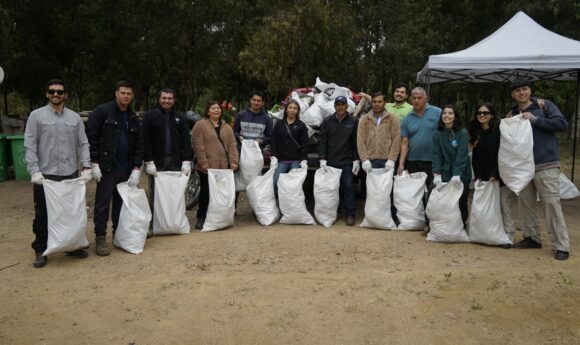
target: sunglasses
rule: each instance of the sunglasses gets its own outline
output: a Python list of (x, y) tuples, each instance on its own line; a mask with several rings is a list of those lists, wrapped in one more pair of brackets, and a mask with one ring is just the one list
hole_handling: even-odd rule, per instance
[(64, 90), (58, 90), (52, 89), (48, 89), (47, 92), (48, 94), (53, 95), (55, 94), (62, 95), (64, 94)]
[(478, 111), (474, 114), (476, 114), (476, 116), (486, 116), (491, 114), (491, 112), (487, 111)]

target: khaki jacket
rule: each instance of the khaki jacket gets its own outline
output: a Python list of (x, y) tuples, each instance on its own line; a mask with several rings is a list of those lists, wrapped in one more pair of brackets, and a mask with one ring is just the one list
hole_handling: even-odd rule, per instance
[(398, 118), (391, 113), (384, 111), (381, 120), (380, 126), (377, 127), (376, 120), (371, 109), (371, 111), (360, 118), (357, 134), (357, 147), (359, 156), (361, 161), (377, 159), (397, 161), (399, 155), (401, 146), (400, 125)]
[(220, 132), (221, 143), (218, 137), (211, 121), (209, 118), (204, 118), (196, 123), (192, 131), (192, 144), (197, 160), (196, 169), (207, 174), (207, 169), (226, 169), (230, 168), (237, 169), (239, 157), (232, 128), (227, 124), (222, 121)]

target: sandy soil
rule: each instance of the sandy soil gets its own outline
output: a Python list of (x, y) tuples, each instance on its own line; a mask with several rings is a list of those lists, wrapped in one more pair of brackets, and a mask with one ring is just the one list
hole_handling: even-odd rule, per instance
[[(348, 227), (341, 220), (329, 230), (319, 226), (293, 226), (277, 225), (265, 228), (254, 222), (245, 199), (241, 201), (235, 227), (224, 231), (154, 238), (148, 240), (144, 254), (133, 255), (115, 248), (109, 257), (95, 256), (91, 220), (88, 234), (91, 244), (89, 259), (80, 260), (57, 254), (50, 256), (48, 264), (44, 269), (33, 269), (31, 220), (33, 216), (32, 188), (29, 182), (0, 182), (0, 344), (354, 344), (580, 344), (580, 200), (563, 202), (572, 244), (572, 257), (566, 262), (555, 261), (546, 233), (543, 250), (510, 250), (473, 244), (429, 244), (418, 232), (391, 232)], [(91, 206), (95, 187), (93, 181), (89, 185), (88, 199)], [(188, 213), (191, 224), (195, 222), (194, 211)], [(358, 221), (363, 220), (361, 203)]]

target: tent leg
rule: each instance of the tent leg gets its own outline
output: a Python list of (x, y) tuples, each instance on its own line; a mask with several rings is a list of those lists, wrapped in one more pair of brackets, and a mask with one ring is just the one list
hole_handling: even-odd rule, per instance
[(578, 117), (580, 98), (580, 69), (577, 70), (576, 91), (576, 98), (574, 116), (573, 115), (574, 121), (573, 147), (572, 152), (572, 162), (571, 181), (574, 181), (575, 172), (576, 150), (577, 133)]

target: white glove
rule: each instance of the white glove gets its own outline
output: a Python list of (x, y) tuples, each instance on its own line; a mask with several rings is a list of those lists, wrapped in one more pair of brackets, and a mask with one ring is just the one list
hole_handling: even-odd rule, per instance
[(460, 176), (453, 176), (450, 181), (450, 182), (455, 183), (462, 184), (462, 182), (460, 178)]
[(189, 161), (183, 161), (182, 164), (181, 170), (182, 172), (185, 176), (189, 176), (189, 175), (191, 171), (191, 162)]
[(273, 170), (277, 169), (278, 165), (278, 159), (276, 157), (272, 156), (270, 159), (270, 169), (275, 169)]
[(98, 163), (92, 163), (91, 174), (94, 179), (99, 183), (102, 177), (102, 174)]
[(305, 160), (301, 161), (300, 164), (301, 168), (306, 168), (306, 169), (308, 168), (307, 161)]
[(154, 161), (148, 161), (150, 162), (145, 162), (146, 166), (146, 173), (150, 175), (156, 176), (157, 174), (157, 170)]
[(326, 171), (327, 169), (327, 160), (320, 160), (320, 168), (321, 168)]
[(359, 173), (360, 169), (360, 162), (359, 160), (355, 160), (354, 162), (353, 160), (353, 166), (352, 171), (353, 175), (357, 175)]
[(83, 180), (85, 184), (89, 182), (91, 180), (92, 176), (92, 169), (85, 169), (81, 171), (81, 177)]
[(385, 169), (388, 171), (392, 170), (393, 168), (394, 170), (395, 162), (396, 161), (391, 160), (387, 160), (387, 162), (385, 164)]
[(441, 175), (439, 174), (434, 174), (433, 184), (437, 187), (435, 188), (439, 188), (439, 187), (442, 183)]
[(31, 182), (34, 184), (41, 185), (43, 184), (44, 178), (43, 174), (40, 172), (35, 172), (37, 173), (32, 174), (31, 178)]
[(134, 169), (131, 174), (128, 180), (128, 183), (129, 187), (135, 188), (138, 186), (140, 179), (141, 172), (140, 169)]
[(362, 169), (367, 173), (368, 173), (372, 170), (372, 166), (370, 160), (364, 160), (362, 164)]

